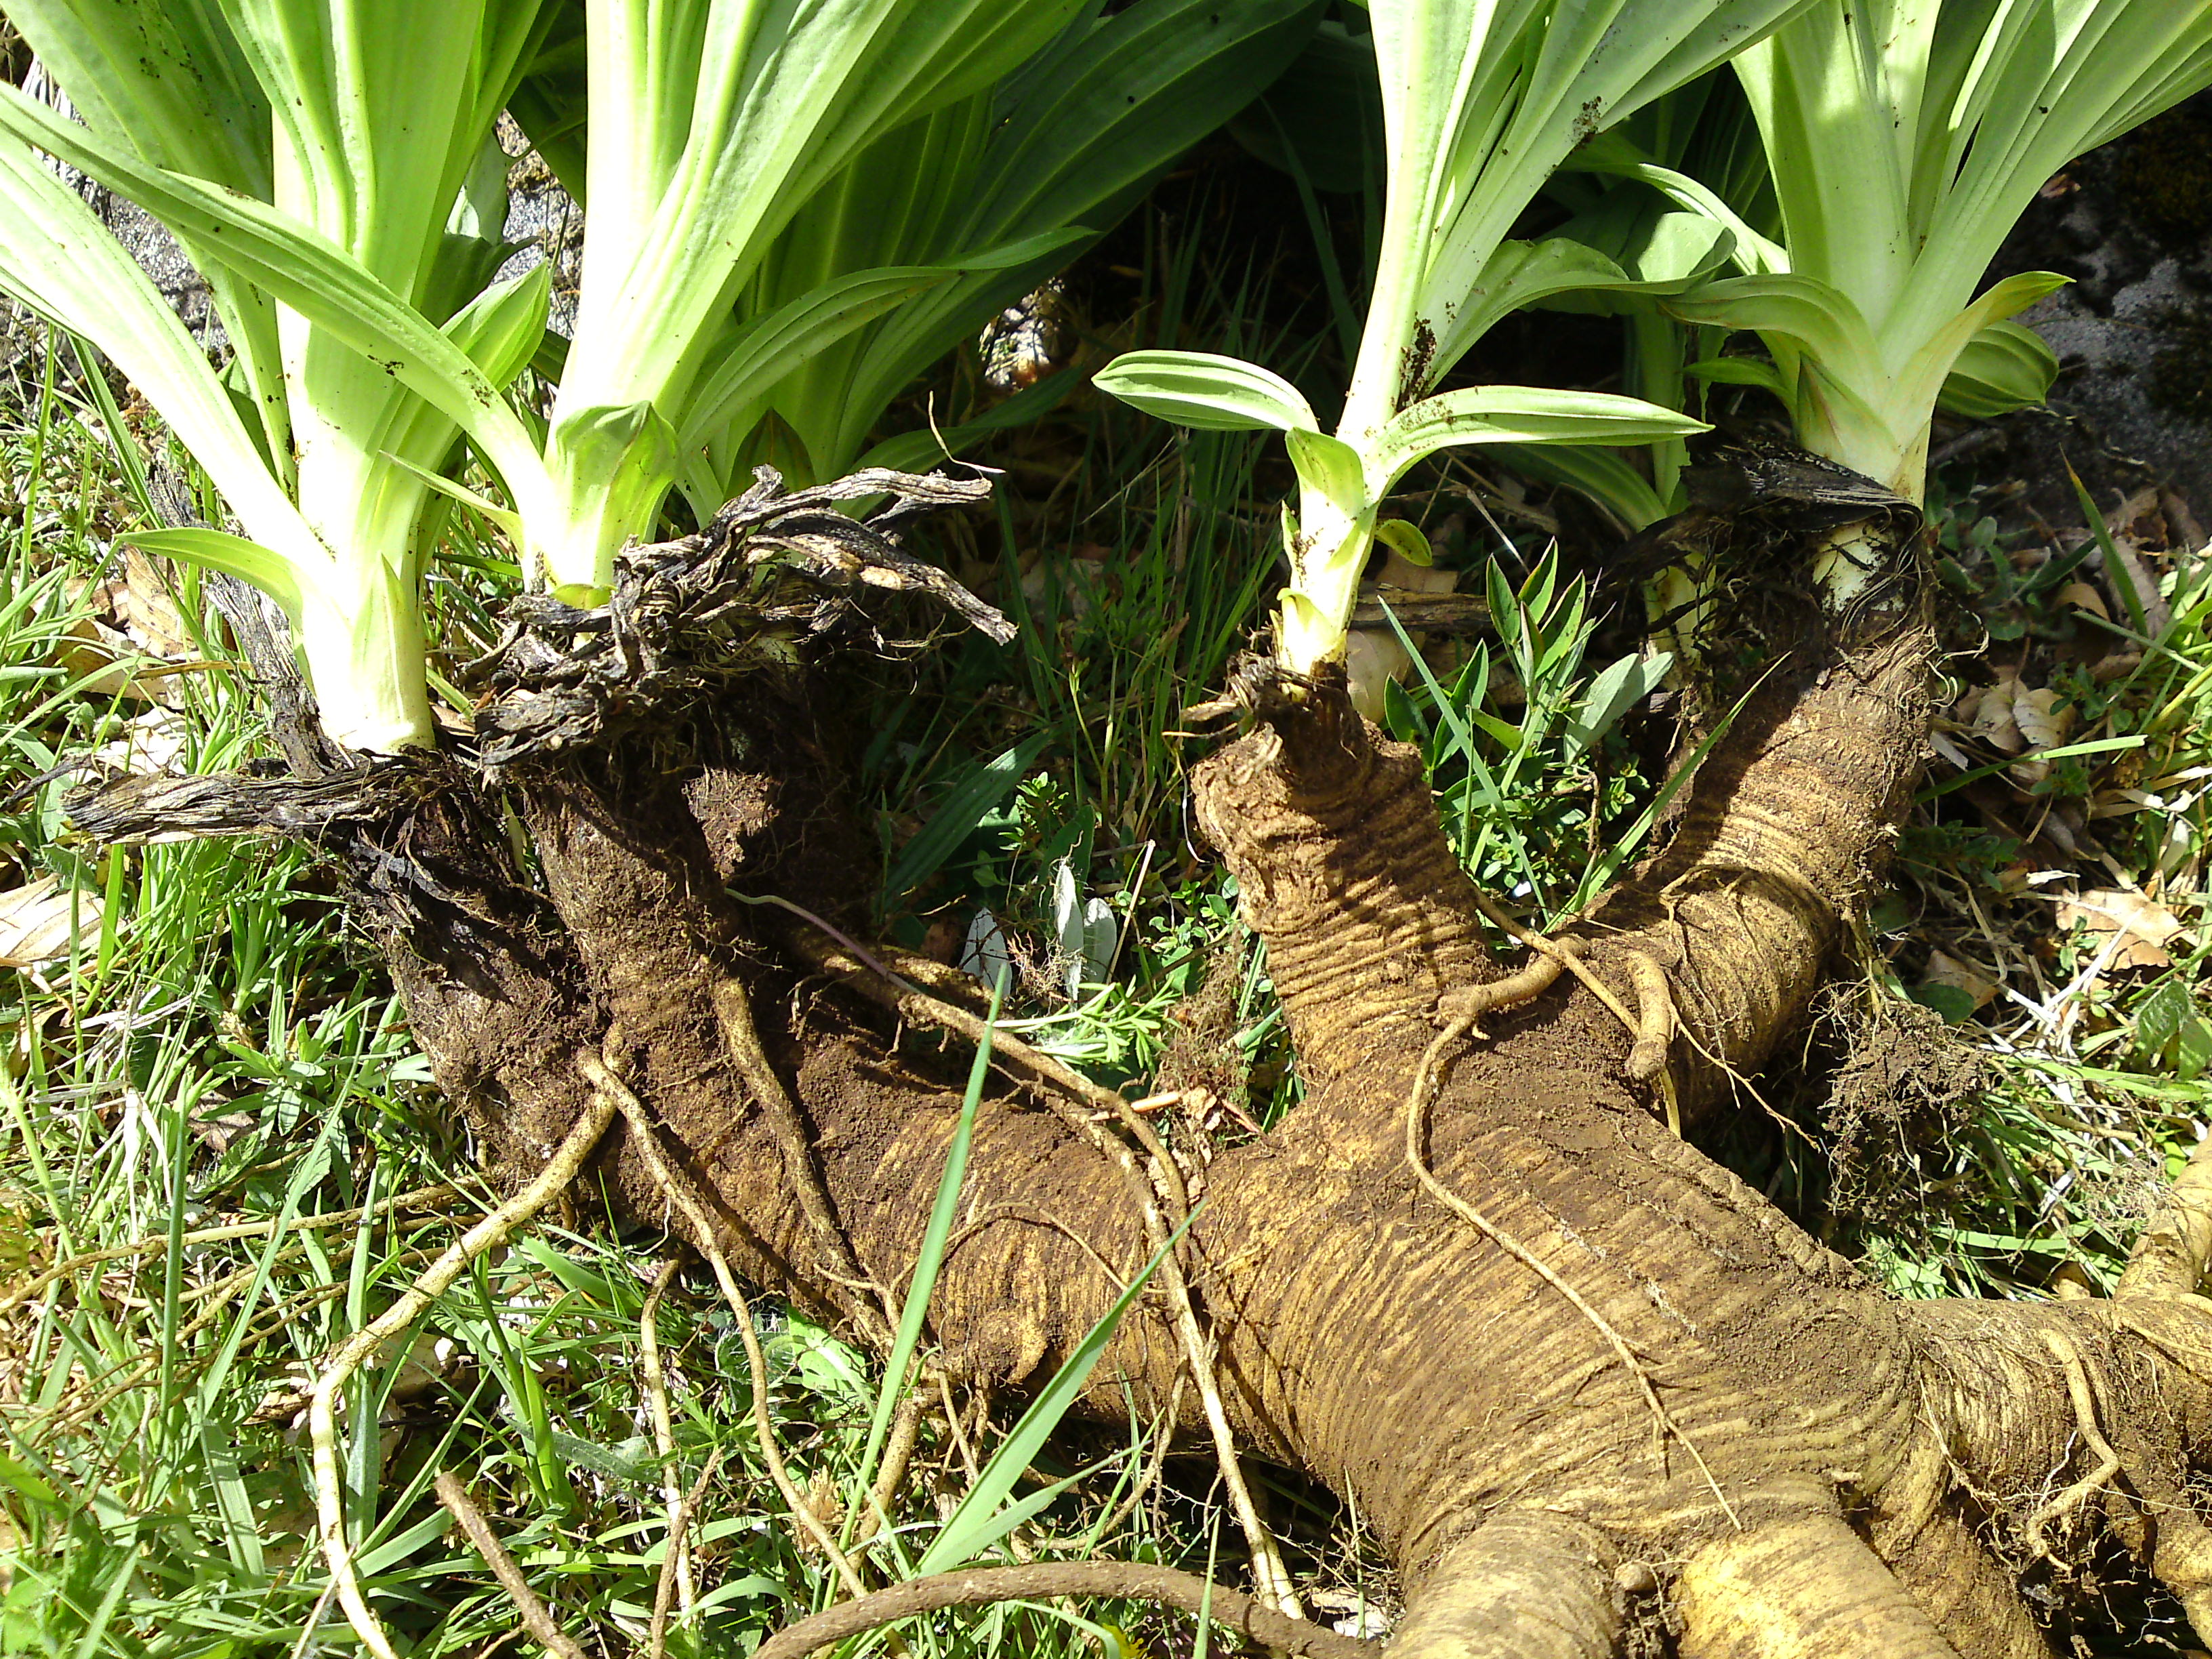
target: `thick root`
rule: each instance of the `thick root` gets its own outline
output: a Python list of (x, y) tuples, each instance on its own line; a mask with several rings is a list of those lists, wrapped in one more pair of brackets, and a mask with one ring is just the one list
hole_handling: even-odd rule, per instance
[(1436, 1564), (1390, 1644), (1391, 1659), (1607, 1659), (1616, 1651), (1623, 1627), (1619, 1548), (1601, 1530), (1563, 1515), (1516, 1509), (1494, 1515), (1476, 1531), (1445, 1551)]
[(1681, 1623), (1680, 1659), (1960, 1659), (1927, 1612), (1838, 1514), (1824, 1510), (1765, 1523), (1747, 1534), (1719, 1538), (1695, 1551), (1683, 1569), (1676, 1587)]

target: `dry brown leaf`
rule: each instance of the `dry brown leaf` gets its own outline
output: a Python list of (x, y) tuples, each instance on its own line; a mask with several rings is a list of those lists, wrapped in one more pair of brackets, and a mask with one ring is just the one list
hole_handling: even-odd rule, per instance
[(2000, 987), (1975, 967), (1940, 950), (1931, 950), (1923, 979), (1928, 982), (1958, 988), (1971, 997), (1977, 1011), (1996, 1000)]
[(2060, 693), (2050, 688), (2026, 689), (2016, 681), (2012, 714), (2018, 729), (2033, 751), (2061, 745), (2071, 731), (2075, 716), (2072, 707), (2062, 705)]
[(2004, 755), (2015, 756), (2024, 752), (2027, 744), (2014, 717), (2015, 699), (2021, 685), (2017, 678), (2008, 670), (1981, 694), (1971, 722), (1974, 735)]
[(83, 690), (95, 696), (124, 697), (172, 708), (183, 708), (186, 696), (178, 672), (203, 663), (192, 644), (188, 628), (173, 599), (167, 564), (131, 548), (125, 549), (120, 574), (106, 580), (74, 582), (70, 588), (71, 604), (88, 605), (90, 613), (74, 621), (57, 653), (57, 662), (83, 682)]
[(2182, 931), (2184, 925), (2166, 907), (2138, 893), (2123, 890), (2097, 890), (2059, 900), (2057, 920), (2062, 930), (2080, 925), (2100, 951), (2117, 938), (2108, 964), (2115, 969), (2158, 969), (2172, 965), (2165, 945)]
[(2016, 681), (2012, 711), (2014, 721), (2032, 757), (2009, 769), (2011, 776), (2024, 786), (2033, 786), (2049, 775), (2050, 763), (2033, 757), (2063, 744), (2074, 726), (2075, 712), (2070, 706), (2062, 706), (2059, 693), (2049, 688), (2027, 689)]
[(135, 546), (125, 550), (123, 579), (112, 586), (118, 624), (143, 652), (167, 660), (183, 660), (197, 655), (190, 630), (173, 598), (172, 573), (166, 561), (156, 562)]
[(176, 767), (183, 757), (187, 733), (184, 722), (175, 712), (163, 708), (151, 708), (121, 726), (116, 736), (94, 753), (95, 759), (115, 770), (133, 774), (164, 773)]
[(58, 877), (50, 873), (0, 895), (0, 967), (29, 969), (69, 957), (76, 943), (97, 943), (101, 924), (101, 906), (97, 893), (79, 893), (62, 886)]
[(2109, 612), (2102, 598), (2092, 585), (2077, 580), (2062, 587), (2057, 596), (2059, 605), (2091, 612), (2100, 617), (2109, 619)]

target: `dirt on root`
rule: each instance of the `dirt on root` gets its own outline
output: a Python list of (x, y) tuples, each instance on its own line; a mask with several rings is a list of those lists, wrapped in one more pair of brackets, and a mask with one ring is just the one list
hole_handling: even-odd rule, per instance
[(1973, 1121), (1975, 1097), (1993, 1079), (1988, 1058), (1954, 1032), (1936, 1012), (1892, 996), (1871, 995), (1864, 986), (1835, 987), (1816, 1018), (1822, 1043), (1834, 1057), (1820, 1110), (1832, 1167), (1832, 1206), (1866, 1223), (1893, 1220), (1923, 1204), (1928, 1182), (1921, 1155), (1926, 1148), (1947, 1146)]

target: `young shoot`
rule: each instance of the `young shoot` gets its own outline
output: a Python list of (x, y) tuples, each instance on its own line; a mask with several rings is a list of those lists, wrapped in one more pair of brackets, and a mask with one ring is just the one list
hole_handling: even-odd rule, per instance
[(1705, 258), (1654, 275), (1565, 236), (1533, 242), (1509, 240), (1510, 228), (1553, 170), (1595, 133), (1711, 68), (1785, 19), (1803, 0), (1565, 0), (1558, 5), (1498, 7), (1468, 0), (1375, 0), (1370, 9), (1384, 117), (1388, 184), (1381, 249), (1370, 302), (1340, 417), (1329, 434), (1295, 387), (1261, 366), (1194, 353), (1146, 351), (1122, 356), (1098, 377), (1098, 385), (1146, 410), (1188, 426), (1282, 429), (1300, 483), (1297, 507), (1285, 510), (1284, 540), (1291, 568), (1276, 623), (1276, 653), (1285, 667), (1304, 674), (1344, 653), (1351, 612), (1388, 491), (1413, 465), (1442, 448), (1462, 444), (1632, 445), (1684, 435), (1704, 428), (1675, 410), (1619, 395), (1504, 386), (1436, 389), (1480, 337), (1508, 311), (1572, 290), (1664, 293), (1686, 289), (1729, 252), (1727, 239), (1707, 239)]

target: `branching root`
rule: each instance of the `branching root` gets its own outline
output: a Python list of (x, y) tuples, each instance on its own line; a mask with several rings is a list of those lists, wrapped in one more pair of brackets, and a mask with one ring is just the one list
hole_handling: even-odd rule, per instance
[(2040, 1333), (2045, 1345), (2063, 1370), (2077, 1431), (2097, 1460), (2087, 1474), (2051, 1497), (2029, 1516), (2024, 1526), (2028, 1544), (2038, 1558), (2054, 1559), (2045, 1534), (2052, 1522), (2083, 1509), (2123, 1468), (2123, 1462), (2098, 1425), (2100, 1413), (2097, 1394), (2081, 1358), (2073, 1346), (2053, 1332)]
[(632, 1140), (665, 1200), (685, 1219), (695, 1235), (694, 1243), (707, 1258), (726, 1302), (731, 1305), (747, 1360), (757, 1437), (763, 1464), (791, 1515), (835, 1567), (850, 1595), (865, 1595), (866, 1589), (854, 1565), (793, 1480), (775, 1437), (769, 1409), (766, 1364), (748, 1303), (736, 1281), (711, 1216), (684, 1180), (669, 1164), (659, 1146), (659, 1128), (643, 1103), (599, 1056), (585, 1052), (577, 1062), (595, 1091), (623, 1114), (632, 1132)]

